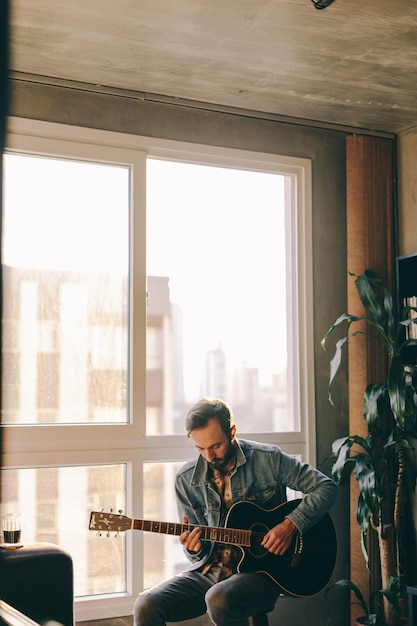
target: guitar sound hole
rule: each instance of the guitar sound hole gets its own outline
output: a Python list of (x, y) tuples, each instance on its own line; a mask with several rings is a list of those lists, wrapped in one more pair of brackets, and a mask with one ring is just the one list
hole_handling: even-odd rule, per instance
[(260, 544), (264, 537), (270, 529), (266, 525), (258, 523), (251, 526), (250, 529), (252, 531), (251, 544), (249, 551), (252, 556), (258, 558), (265, 556), (268, 551)]

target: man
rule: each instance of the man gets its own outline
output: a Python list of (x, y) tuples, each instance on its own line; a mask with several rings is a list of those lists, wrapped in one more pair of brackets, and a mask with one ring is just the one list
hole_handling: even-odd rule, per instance
[(215, 626), (248, 626), (248, 617), (258, 613), (272, 611), (280, 593), (279, 588), (269, 576), (261, 573), (237, 572), (237, 564), (241, 561), (240, 548), (201, 540), (201, 526), (223, 527), (229, 506), (240, 501), (248, 501), (270, 510), (286, 501), (286, 487), (305, 494), (299, 505), (290, 512), (286, 518), (267, 532), (260, 544), (273, 555), (283, 555), (289, 547), (295, 533), (302, 534), (322, 518), (336, 500), (338, 489), (331, 479), (317, 470), (283, 453), (278, 446), (237, 439), (231, 408), (223, 401), (204, 398), (191, 407), (186, 416), (185, 427), (188, 438), (193, 442), (199, 454), (198, 458), (185, 464), (177, 474), (175, 488), (179, 514), (184, 524), (191, 524), (196, 527), (181, 534), (179, 538), (191, 565), (188, 570), (140, 594), (134, 605), (134, 626), (164, 626), (166, 622), (176, 622), (194, 618), (207, 612)]

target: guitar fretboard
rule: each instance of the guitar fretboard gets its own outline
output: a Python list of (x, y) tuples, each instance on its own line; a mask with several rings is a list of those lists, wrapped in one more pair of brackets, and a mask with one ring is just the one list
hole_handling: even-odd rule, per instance
[(250, 547), (251, 543), (250, 539), (252, 531), (240, 529), (220, 528), (194, 525), (135, 519), (133, 522), (132, 528), (136, 530), (173, 535), (178, 536), (187, 531), (191, 531), (195, 528), (200, 528), (201, 532), (201, 539), (215, 542), (226, 543), (246, 547)]

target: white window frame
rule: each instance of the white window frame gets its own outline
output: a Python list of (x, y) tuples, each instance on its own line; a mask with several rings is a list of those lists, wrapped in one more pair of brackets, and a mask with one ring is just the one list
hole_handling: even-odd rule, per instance
[[(127, 165), (132, 168), (131, 184), (132, 200), (131, 214), (130, 385), (129, 405), (132, 422), (128, 424), (112, 425), (3, 426), (4, 447), (2, 464), (4, 468), (18, 468), (107, 463), (127, 463), (127, 516), (142, 517), (142, 463), (147, 462), (178, 461), (194, 457), (195, 453), (183, 435), (146, 436), (146, 416), (145, 395), (146, 373), (146, 239), (145, 217), (146, 211), (146, 155), (157, 158), (178, 160), (194, 163), (288, 174), (291, 181), (292, 217), (297, 233), (297, 249), (294, 253), (293, 274), (288, 282), (292, 290), (291, 298), (298, 313), (298, 322), (290, 329), (293, 345), (298, 346), (299, 360), (293, 372), (294, 380), (299, 381), (299, 402), (300, 432), (272, 433), (251, 433), (251, 438), (278, 444), (287, 452), (315, 465), (315, 418), (313, 316), (311, 161), (307, 159), (224, 148), (137, 136), (18, 118), (9, 118), (6, 150), (67, 157)], [(143, 567), (140, 557), (143, 533), (127, 533), (127, 593), (77, 599), (75, 603), (75, 622), (131, 614), (135, 597), (142, 587)]]

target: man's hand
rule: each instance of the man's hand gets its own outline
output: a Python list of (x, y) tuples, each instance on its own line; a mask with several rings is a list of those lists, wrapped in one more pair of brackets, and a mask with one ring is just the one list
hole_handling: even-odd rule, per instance
[(268, 531), (260, 544), (273, 554), (278, 555), (283, 555), (290, 546), (293, 536), (298, 530), (295, 524), (288, 518)]
[[(202, 548), (202, 544), (200, 540), (201, 529), (197, 527), (191, 531), (186, 531), (180, 535), (179, 539), (181, 543), (186, 550), (190, 552), (199, 553)], [(185, 515), (183, 518), (183, 524), (189, 524), (188, 519)]]

